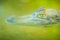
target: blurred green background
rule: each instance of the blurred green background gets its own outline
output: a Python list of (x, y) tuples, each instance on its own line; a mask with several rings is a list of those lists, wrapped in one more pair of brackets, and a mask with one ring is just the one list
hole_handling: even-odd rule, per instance
[(0, 0), (0, 40), (60, 40), (60, 23), (47, 25), (47, 27), (41, 26), (30, 26), (24, 25), (26, 26), (20, 25), (12, 25), (5, 23), (5, 19), (10, 16), (12, 15), (16, 15), (19, 16), (32, 14), (38, 9), (43, 6), (47, 8), (52, 8), (58, 10), (60, 10), (60, 0)]

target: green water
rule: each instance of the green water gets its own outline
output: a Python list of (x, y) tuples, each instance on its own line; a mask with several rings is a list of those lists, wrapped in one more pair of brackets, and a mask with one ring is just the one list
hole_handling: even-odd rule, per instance
[[(46, 7), (47, 8), (52, 8), (58, 10), (60, 10), (60, 6), (59, 3), (60, 5), (60, 0), (8, 0), (4, 1), (0, 1), (0, 5), (4, 8), (3, 11), (0, 11), (0, 40), (60, 40), (60, 23), (55, 24), (51, 24), (44, 27), (45, 26), (35, 26), (21, 25), (12, 25), (5, 23), (5, 19), (10, 16), (13, 15), (18, 15), (19, 16), (32, 14), (34, 12), (42, 6)], [(1, 9), (0, 8), (0, 10), (1, 10)]]

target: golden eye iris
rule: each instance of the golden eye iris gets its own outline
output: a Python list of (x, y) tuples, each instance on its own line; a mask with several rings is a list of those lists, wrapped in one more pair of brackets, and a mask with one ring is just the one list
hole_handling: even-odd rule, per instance
[(48, 17), (44, 14), (40, 14), (36, 16), (39, 18), (44, 18)]

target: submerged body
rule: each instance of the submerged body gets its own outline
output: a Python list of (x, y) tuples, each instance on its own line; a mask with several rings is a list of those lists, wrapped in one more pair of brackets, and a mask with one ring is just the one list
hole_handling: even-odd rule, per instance
[[(39, 24), (40, 25), (40, 24), (54, 23), (54, 22), (57, 22), (58, 20), (56, 20), (59, 16), (57, 15), (59, 13), (57, 11), (53, 9), (47, 9), (47, 10), (45, 8), (42, 8), (32, 14), (32, 15), (28, 15), (28, 16), (11, 16), (11, 17), (9, 17), (6, 20), (6, 22), (11, 24), (33, 24), (36, 25), (37, 24), (38, 25)], [(58, 17), (55, 16), (58, 16)], [(60, 14), (60, 13), (59, 14)]]

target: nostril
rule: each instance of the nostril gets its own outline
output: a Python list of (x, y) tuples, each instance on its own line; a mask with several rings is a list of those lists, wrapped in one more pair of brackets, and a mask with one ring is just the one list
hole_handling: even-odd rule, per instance
[(10, 17), (6, 19), (6, 23), (10, 24), (14, 24), (17, 23), (17, 19), (14, 17)]
[(7, 19), (7, 22), (12, 23), (15, 21), (11, 19)]

